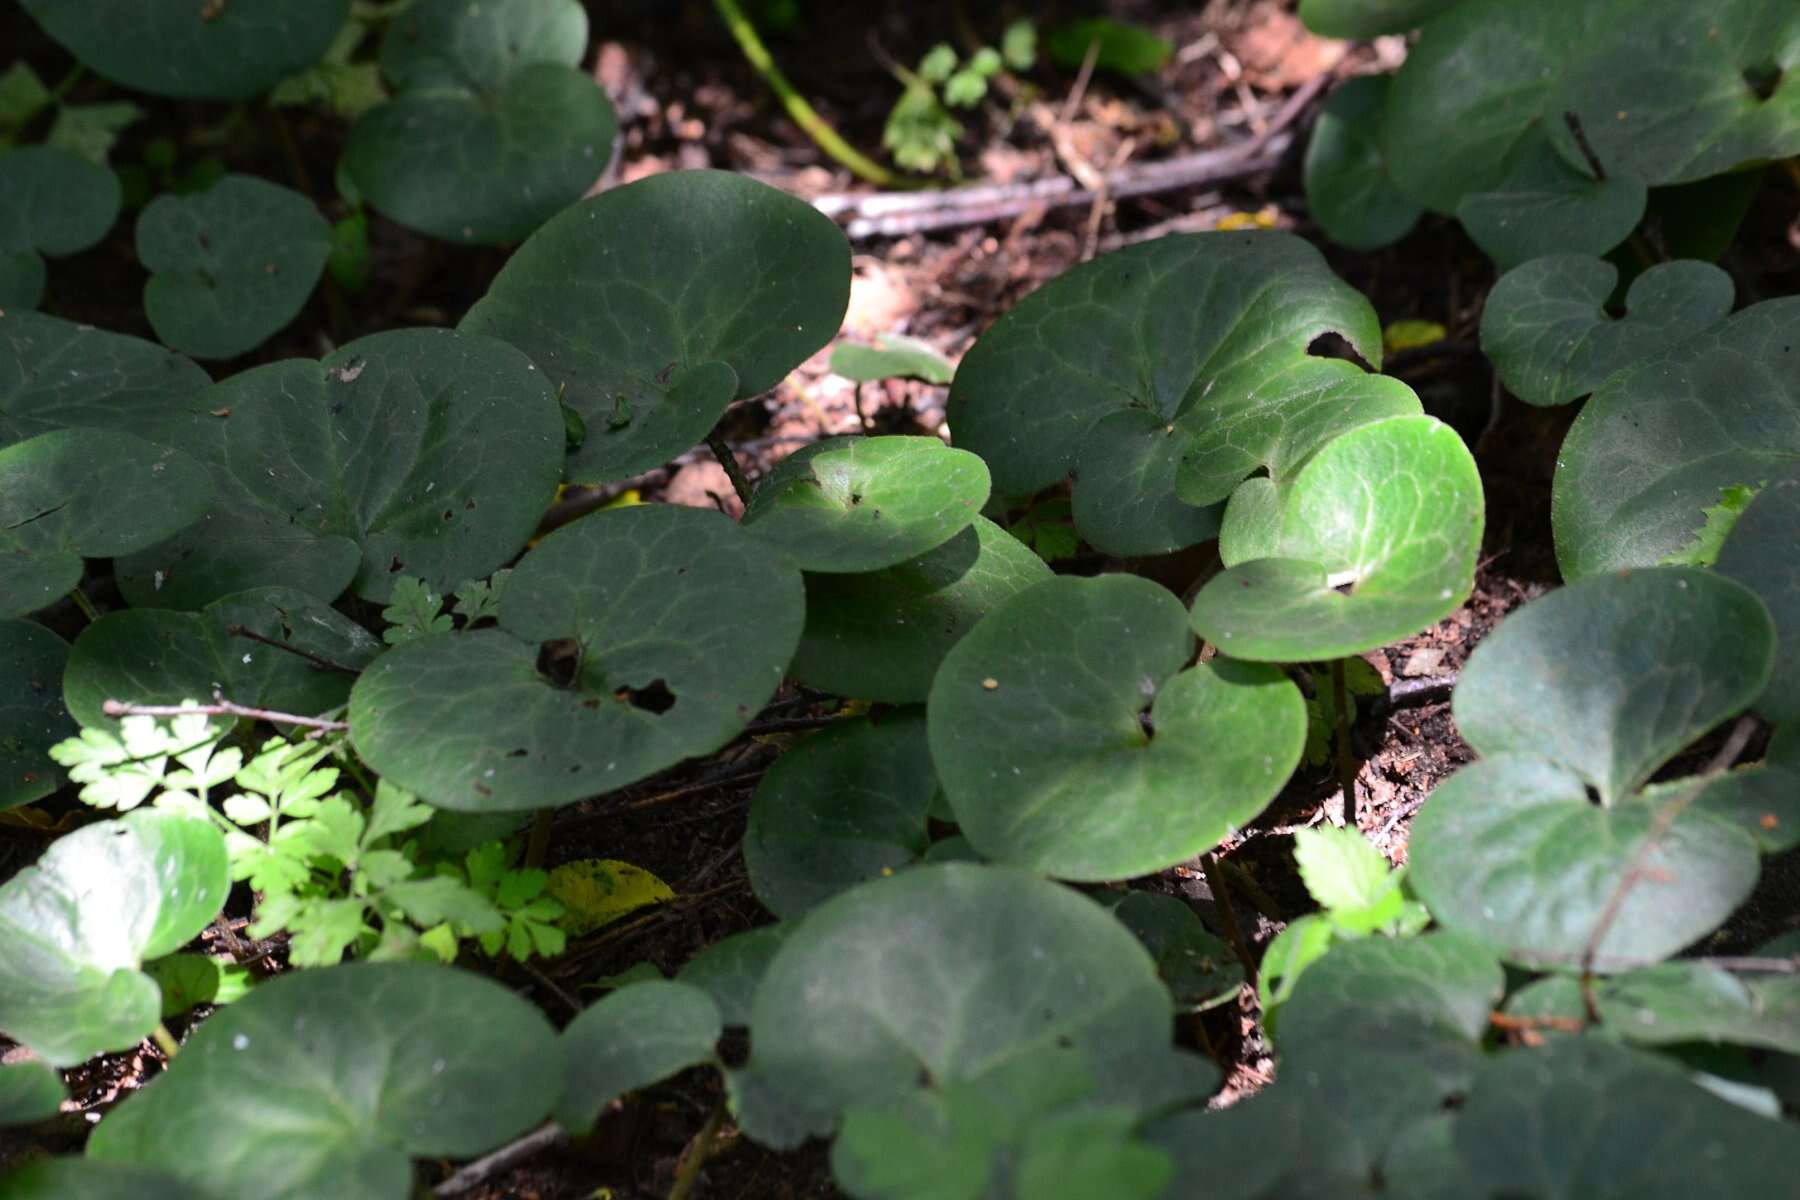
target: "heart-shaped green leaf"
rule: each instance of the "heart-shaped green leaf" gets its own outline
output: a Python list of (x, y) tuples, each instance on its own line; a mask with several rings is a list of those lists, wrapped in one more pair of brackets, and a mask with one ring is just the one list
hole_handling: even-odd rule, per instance
[(805, 202), (739, 175), (702, 170), (656, 175), (585, 200), (549, 222), (515, 253), (461, 327), (499, 337), (523, 349), (551, 379), (586, 426), (586, 439), (569, 460), (570, 479), (589, 483), (620, 478), (661, 465), (703, 438), (730, 402), (764, 393), (835, 335), (849, 301), (849, 245), (833, 223)]
[(743, 515), (744, 528), (788, 555), (804, 571), (824, 573), (863, 573), (890, 568), (938, 547), (973, 522), (988, 498), (989, 481), (986, 466), (973, 453), (949, 448), (933, 436), (832, 438), (806, 446), (778, 464), (758, 486)]
[(708, 993), (686, 983), (657, 980), (633, 984), (613, 992), (579, 1014), (562, 1033), (561, 1046), (568, 1070), (563, 1093), (555, 1108), (558, 1122), (575, 1134), (588, 1134), (604, 1107), (617, 1097), (658, 1082), (686, 1068), (712, 1060), (723, 1026), (719, 1011)]
[(1001, 602), (1052, 575), (1045, 563), (1019, 540), (984, 518), (977, 517), (972, 525), (921, 556), (885, 570), (861, 574), (806, 574), (806, 627), (789, 673), (802, 683), (848, 696), (891, 703), (923, 703), (943, 656), (983, 615)]
[[(1702, 179), (1759, 159), (1780, 158), (1800, 148), (1800, 84), (1791, 72), (1782, 78), (1777, 53), (1800, 32), (1800, 13), (1777, 0), (1730, 0), (1698, 7), (1683, 0), (1604, 0), (1576, 5), (1553, 0), (1464, 0), (1430, 21), (1393, 82), (1384, 133), (1388, 159), (1400, 190), (1437, 212), (1456, 212), (1467, 197), (1507, 186), (1523, 142), (1547, 143), (1569, 171), (1593, 179), (1590, 151), (1610, 181), (1656, 186)], [(1546, 238), (1577, 230), (1609, 202), (1603, 186), (1588, 205), (1569, 203), (1530, 223)], [(1752, 83), (1772, 71), (1777, 82), (1766, 94)], [(1579, 140), (1564, 114), (1580, 125)]]
[(554, 495), (560, 472), (564, 427), (551, 385), (518, 351), (492, 339), (417, 328), (378, 334), (351, 342), (323, 360), (286, 360), (239, 373), (206, 392), (206, 411), (170, 426), (164, 436), (210, 465), (215, 501), (202, 523), (120, 564), (120, 587), (134, 604), (193, 609), (237, 590), (283, 585), (329, 601), (351, 586), (366, 600), (385, 601), (399, 575), (418, 576), (441, 593), (488, 574), (522, 549)]
[(1704, 1195), (1756, 1196), (1781, 1194), (1792, 1187), (1792, 1165), (1800, 1143), (1790, 1123), (1757, 1116), (1697, 1085), (1677, 1063), (1593, 1037), (1553, 1040), (1542, 1048), (1497, 1055), (1480, 1074), (1456, 1121), (1455, 1149), (1468, 1168), (1463, 1195), (1544, 1197), (1548, 1200), (1685, 1200)]
[(1647, 186), (1636, 176), (1616, 174), (1597, 179), (1590, 164), (1577, 165), (1564, 156), (1543, 129), (1532, 129), (1510, 148), (1502, 176), (1488, 187), (1464, 193), (1454, 212), (1474, 241), (1504, 269), (1546, 254), (1569, 252), (1600, 254), (1619, 244), (1631, 233), (1647, 210)]
[(349, 718), (357, 749), (378, 772), (435, 805), (466, 811), (549, 807), (617, 788), (688, 757), (711, 752), (737, 734), (779, 685), (801, 629), (803, 595), (798, 571), (718, 513), (656, 504), (597, 513), (549, 534), (515, 568), (500, 602), (500, 628), (415, 639), (384, 654), (360, 677), (352, 691)]
[(0, 153), (0, 311), (33, 309), (41, 299), (45, 274), (42, 256), (60, 257), (83, 251), (102, 239), (119, 213), (121, 194), (117, 177), (109, 170), (68, 151), (45, 146), (32, 146)]
[(1614, 319), (1605, 308), (1618, 280), (1617, 267), (1598, 258), (1561, 253), (1536, 259), (1506, 273), (1490, 291), (1481, 322), (1481, 345), (1510, 391), (1534, 405), (1562, 405), (1595, 391), (1610, 375), (1725, 319), (1731, 309), (1735, 287), (1728, 273), (1708, 263), (1684, 261), (1656, 265), (1634, 280), (1626, 296), (1627, 316)]
[(394, 99), (363, 114), (345, 145), (343, 166), (371, 204), (399, 223), (448, 241), (492, 243), (518, 241), (584, 194), (609, 161), (618, 122), (603, 89), (579, 67), (588, 45), (587, 11), (573, 0), (420, 0), (390, 23), (381, 48), (381, 68), (398, 91)]
[[(1166, 502), (1172, 452), (1181, 454), (1180, 500), (1195, 507), (1215, 503), (1272, 455), (1294, 399), (1355, 368), (1308, 357), (1308, 345), (1323, 332), (1341, 333), (1370, 363), (1380, 361), (1380, 326), (1368, 302), (1333, 276), (1316, 249), (1289, 234), (1252, 232), (1167, 237), (1102, 256), (1065, 274), (1023, 300), (980, 338), (958, 368), (948, 405), (957, 442), (985, 458), (999, 495), (1029, 494), (1076, 474), (1079, 489), (1128, 471), (1157, 486), (1137, 499), (1149, 512)], [(1143, 442), (1159, 432), (1176, 450), (1157, 454)], [(1203, 474), (1186, 464), (1187, 457), (1207, 465)]]
[(296, 317), (322, 272), (331, 250), (331, 229), (310, 200), (300, 194), (252, 176), (228, 175), (205, 191), (193, 195), (161, 194), (144, 209), (136, 228), (137, 254), (151, 275), (143, 292), (146, 315), (162, 342), (198, 359), (230, 358), (254, 348)]
[(85, 726), (113, 726), (117, 721), (101, 711), (106, 699), (153, 705), (179, 704), (183, 699), (207, 700), (215, 688), (234, 702), (308, 717), (343, 704), (356, 673), (379, 654), (383, 646), (359, 625), (305, 594), (282, 588), (268, 588), (226, 596), (197, 613), (139, 608), (106, 614), (82, 631), (71, 653), (62, 688), (71, 713)]
[[(752, 1024), (753, 1059), (733, 1080), (745, 1132), (771, 1146), (792, 1146), (808, 1134), (827, 1134), (847, 1108), (899, 1104), (920, 1088), (939, 1089), (1016, 1070), (1030, 1059), (1054, 1055), (1086, 1071), (1102, 1097), (1138, 1092), (1146, 1059), (1166, 1059), (1173, 1014), (1146, 951), (1109, 914), (1077, 893), (1010, 868), (947, 864), (917, 868), (855, 888), (813, 911), (779, 951), (757, 993)], [(1185, 1082), (1207, 1086), (1196, 1068)]]
[(0, 1066), (0, 1126), (28, 1124), (55, 1116), (67, 1095), (60, 1075), (46, 1063), (27, 1059)]
[(125, 434), (89, 429), (65, 429), (47, 433), (0, 449), (0, 617), (19, 615), (44, 607), (80, 583), (84, 557), (110, 557), (125, 554), (163, 539), (195, 522), (205, 511), (212, 494), (204, 468), (184, 453)]
[(0, 1028), (53, 1065), (70, 1066), (102, 1052), (130, 1047), (150, 1033), (161, 1017), (160, 993), (155, 983), (137, 969), (145, 960), (172, 953), (196, 935), (220, 910), (230, 886), (225, 844), (217, 829), (205, 821), (158, 810), (145, 810), (83, 827), (53, 843), (36, 865), (23, 869), (0, 888)]
[(78, 731), (63, 702), (61, 682), (71, 648), (50, 630), (24, 619), (0, 620), (0, 678), (10, 681), (0, 700), (0, 810), (32, 802), (57, 790), (65, 776), (46, 753), (49, 747)]
[(679, 972), (678, 979), (705, 992), (715, 1001), (725, 1025), (749, 1026), (755, 992), (779, 948), (797, 927), (798, 923), (779, 923), (748, 930), (725, 938), (699, 951)]
[(1659, 767), (1687, 745), (1754, 701), (1768, 675), (1774, 634), (1764, 608), (1749, 590), (1704, 570), (1671, 566), (1585, 580), (1549, 593), (1515, 612), (1481, 643), (1463, 670), (1453, 700), (1456, 724), (1464, 739), (1481, 754), (1530, 753), (1565, 766), (1611, 805), (1643, 785)]
[(261, 0), (257, 3), (192, 4), (165, 0), (142, 4), (132, 0), (20, 0), (23, 7), (48, 33), (86, 66), (118, 84), (155, 95), (190, 98), (247, 100), (266, 92), (286, 76), (316, 63), (326, 52), (350, 13), (350, 0)]
[(164, 1173), (81, 1158), (56, 1158), (36, 1161), (0, 1180), (0, 1195), (7, 1200), (212, 1200), (199, 1194), (188, 1184)]
[(1133, 890), (1110, 908), (1114, 916), (1137, 936), (1151, 954), (1179, 1012), (1201, 1011), (1234, 1000), (1244, 980), (1243, 968), (1228, 946), (1205, 929), (1192, 908), (1178, 897)]
[(1121, 879), (1152, 872), (1204, 853), (1263, 810), (1297, 766), (1305, 737), (1304, 703), (1294, 685), (1271, 668), (1223, 659), (1185, 670), (1193, 655), (1193, 639), (1176, 598), (1148, 580), (1116, 574), (1092, 579), (1058, 576), (998, 605), (944, 658), (928, 701), (932, 757), (963, 832), (981, 854), (1072, 880)]
[[(543, 1119), (560, 1093), (564, 1057), (555, 1031), (535, 1007), (489, 979), (436, 965), (398, 962), (353, 964), (282, 974), (203, 1022), (165, 1073), (147, 1089), (107, 1116), (88, 1143), (90, 1158), (159, 1168), (212, 1193), (249, 1200), (334, 1196), (404, 1200), (413, 1185), (409, 1156), (473, 1156), (501, 1143)], [(283, 1148), (278, 1157), (267, 1154), (276, 1139)]]
[(0, 449), (40, 433), (68, 427), (92, 427), (153, 437), (160, 428), (183, 414), (206, 411), (199, 398), (210, 382), (204, 371), (194, 363), (153, 343), (38, 314), (8, 311), (0, 320)]
[(1301, 0), (1299, 16), (1308, 29), (1320, 36), (1349, 39), (1369, 39), (1382, 34), (1406, 32), (1419, 26), (1450, 5), (1455, 0)]
[(743, 845), (744, 862), (757, 898), (778, 917), (794, 919), (842, 891), (919, 861), (928, 846), (927, 815), (936, 786), (923, 712), (913, 711), (885, 717), (879, 724), (864, 720), (848, 721), (810, 737), (784, 755), (766, 775), (751, 804)]
[[(1370, 250), (1396, 242), (1413, 228), (1422, 213), (1421, 207), (1401, 194), (1393, 184), (1379, 139), (1390, 80), (1390, 76), (1361, 76), (1349, 79), (1335, 89), (1318, 116), (1304, 159), (1304, 184), (1309, 208), (1321, 227), (1332, 240), (1355, 249)], [(1321, 5), (1317, 0), (1302, 5), (1302, 19), (1314, 20)], [(1439, 8), (1445, 0), (1417, 0), (1417, 7)]]
[(1747, 586), (1761, 598), (1774, 619), (1778, 642), (1774, 672), (1755, 708), (1768, 719), (1779, 724), (1800, 721), (1800, 472), (1792, 469), (1763, 488), (1738, 518), (1719, 553), (1716, 565), (1718, 572)]
[(1717, 505), (1729, 488), (1756, 488), (1800, 465), (1800, 376), (1792, 370), (1790, 350), (1800, 336), (1800, 298), (1759, 303), (1684, 341), (1640, 359), (1635, 367), (1613, 375), (1595, 391), (1563, 442), (1554, 485), (1552, 513), (1559, 567), (1568, 579), (1629, 567), (1653, 565), (1691, 545), (1706, 522), (1705, 510)]
[(1483, 522), (1482, 486), (1472, 457), (1456, 431), (1428, 416), (1397, 416), (1367, 424), (1336, 437), (1315, 453), (1273, 499), (1268, 544), (1254, 548), (1269, 556), (1238, 561), (1244, 545), (1226, 546), (1230, 569), (1209, 581), (1193, 601), (1193, 628), (1226, 653), (1248, 659), (1278, 661), (1337, 658), (1371, 649), (1418, 631), (1447, 615), (1471, 593)]

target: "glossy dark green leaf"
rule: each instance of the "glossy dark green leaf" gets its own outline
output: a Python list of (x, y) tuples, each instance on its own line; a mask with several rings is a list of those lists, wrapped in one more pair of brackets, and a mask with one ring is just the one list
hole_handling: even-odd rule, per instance
[(63, 702), (61, 680), (71, 648), (50, 630), (24, 619), (0, 620), (0, 678), (9, 681), (0, 698), (0, 810), (32, 802), (57, 790), (66, 776), (47, 754), (48, 748), (78, 731)]
[(1114, 916), (1137, 936), (1156, 961), (1158, 972), (1169, 990), (1178, 1012), (1200, 1011), (1234, 1000), (1244, 981), (1243, 967), (1227, 945), (1205, 929), (1191, 907), (1177, 897), (1134, 890), (1110, 908)]
[(32, 146), (0, 153), (0, 312), (35, 308), (41, 298), (45, 272), (42, 256), (60, 257), (83, 251), (101, 240), (116, 219), (120, 205), (119, 179), (109, 170), (68, 151), (45, 146)]
[(1617, 268), (1601, 259), (1563, 253), (1536, 259), (1508, 272), (1493, 287), (1483, 312), (1480, 343), (1509, 389), (1522, 400), (1535, 405), (1562, 405), (1595, 391), (1610, 375), (1721, 321), (1730, 314), (1735, 290), (1730, 276), (1712, 264), (1688, 261), (1659, 264), (1637, 278), (1626, 295), (1626, 316), (1615, 318), (1605, 308), (1618, 280)]
[(228, 2), (217, 6), (160, 0), (21, 0), (22, 5), (50, 35), (96, 73), (134, 90), (172, 97), (246, 100), (267, 91), (286, 76), (320, 60), (350, 11), (350, 0), (266, 0), (251, 4)]
[(741, 1123), (750, 1136), (773, 1146), (792, 1146), (808, 1134), (827, 1134), (847, 1108), (898, 1104), (923, 1087), (937, 1089), (1006, 1072), (1037, 1056), (1060, 1055), (1087, 1072), (1100, 1095), (1137, 1088), (1144, 1059), (1166, 1054), (1174, 1014), (1149, 957), (1135, 939), (1108, 914), (1080, 894), (1010, 868), (950, 864), (918, 868), (855, 888), (812, 912), (777, 954), (757, 993), (752, 1025), (752, 1060), (734, 1079)]
[(860, 383), (895, 378), (911, 378), (937, 385), (950, 384), (955, 368), (933, 347), (923, 340), (896, 334), (879, 334), (873, 347), (844, 341), (833, 347), (829, 366), (833, 373)]
[(745, 864), (757, 899), (780, 918), (793, 919), (849, 887), (893, 873), (920, 860), (928, 847), (927, 813), (937, 786), (922, 711), (888, 715), (877, 724), (865, 719), (847, 721), (807, 738), (784, 754), (769, 771), (752, 801), (742, 847)]
[[(1601, 1032), (1637, 1044), (1653, 1046), (1705, 1043), (1752, 1046), (1791, 1055), (1800, 1053), (1800, 982), (1793, 975), (1732, 973), (1705, 962), (1673, 961), (1597, 981), (1594, 990)], [(1507, 1013), (1523, 1017), (1584, 1019), (1585, 1005), (1578, 980), (1564, 977), (1545, 978), (1509, 998)]]
[(1456, 1151), (1470, 1169), (1469, 1185), (1485, 1195), (1526, 1195), (1553, 1200), (1691, 1200), (1692, 1196), (1773, 1196), (1791, 1190), (1792, 1166), (1800, 1141), (1792, 1123), (1756, 1116), (1696, 1085), (1674, 1063), (1597, 1038), (1556, 1039), (1541, 1048), (1498, 1055), (1484, 1070), (1460, 1112), (1455, 1137)]
[(399, 575), (418, 576), (441, 593), (499, 568), (523, 547), (555, 494), (562, 459), (563, 429), (552, 386), (519, 352), (495, 340), (442, 330), (416, 329), (378, 334), (349, 343), (321, 361), (290, 359), (242, 372), (206, 392), (206, 410), (174, 426), (164, 435), (210, 465), (215, 501), (203, 522), (119, 565), (121, 588), (134, 604), (193, 609), (234, 591), (284, 585), (330, 601), (350, 586), (366, 600), (385, 601)]
[(69, 1066), (102, 1052), (129, 1048), (148, 1035), (161, 1018), (160, 993), (155, 983), (138, 970), (143, 961), (177, 951), (219, 913), (230, 886), (225, 844), (216, 827), (204, 821), (157, 810), (141, 810), (117, 820), (90, 824), (54, 842), (37, 864), (19, 871), (0, 891), (0, 1028), (53, 1065)]
[(764, 393), (835, 335), (849, 301), (849, 245), (833, 223), (804, 202), (737, 174), (690, 171), (660, 174), (602, 193), (563, 212), (520, 247), (461, 327), (499, 337), (523, 349), (564, 393), (562, 399), (582, 417), (588, 436), (568, 462), (571, 480), (598, 483), (659, 466), (701, 440), (731, 401)]
[(983, 615), (1001, 602), (1052, 575), (1045, 563), (1021, 542), (985, 518), (977, 517), (972, 525), (921, 556), (885, 570), (859, 574), (806, 574), (806, 625), (789, 673), (804, 684), (848, 696), (891, 703), (923, 703), (943, 657)]
[(705, 991), (717, 1006), (725, 1025), (749, 1026), (755, 992), (778, 950), (797, 925), (788, 923), (778, 923), (733, 934), (703, 949), (685, 964), (678, 974), (678, 980)]
[[(54, 1117), (67, 1095), (59, 1073), (47, 1064), (36, 1060), (23, 1060), (0, 1066), (0, 1126), (27, 1124)], [(5, 1195), (5, 1185), (0, 1184), (0, 1195)]]
[(1301, 0), (1299, 16), (1308, 29), (1321, 36), (1350, 39), (1369, 39), (1382, 34), (1406, 32), (1417, 27), (1451, 5), (1455, 0)]
[[(948, 405), (957, 443), (980, 454), (990, 467), (997, 494), (1032, 493), (1074, 475), (1102, 486), (1118, 471), (1136, 472), (1156, 487), (1139, 495), (1138, 504), (1151, 512), (1168, 499), (1169, 453), (1157, 455), (1141, 443), (1160, 429), (1183, 456), (1176, 472), (1181, 501), (1194, 507), (1215, 503), (1274, 454), (1294, 403), (1355, 368), (1308, 357), (1307, 348), (1321, 333), (1339, 332), (1372, 364), (1381, 359), (1379, 323), (1366, 301), (1331, 274), (1317, 250), (1289, 234), (1251, 232), (1166, 237), (1099, 257), (1054, 279), (1007, 313), (979, 339), (959, 367)], [(1111, 504), (1102, 506), (1119, 522), (1130, 520)], [(1089, 458), (1103, 466), (1096, 479)]]
[(210, 382), (205, 372), (194, 363), (153, 343), (38, 314), (8, 311), (0, 320), (0, 448), (44, 432), (67, 427), (92, 427), (153, 437), (163, 426), (185, 414), (205, 411), (200, 397)]
[(1160, 70), (1174, 54), (1174, 45), (1141, 26), (1103, 17), (1065, 21), (1048, 27), (1043, 34), (1044, 47), (1049, 56), (1065, 69), (1076, 70), (1092, 53), (1095, 67), (1128, 75), (1148, 75)]
[(1597, 179), (1590, 164), (1571, 162), (1542, 130), (1531, 130), (1510, 148), (1502, 177), (1485, 188), (1464, 193), (1454, 210), (1472, 239), (1504, 269), (1547, 254), (1568, 252), (1602, 254), (1625, 240), (1646, 211), (1647, 189), (1642, 179), (1619, 173)]
[(80, 1158), (42, 1159), (0, 1179), (0, 1200), (212, 1200), (176, 1177), (161, 1172)]
[[(373, 660), (383, 647), (365, 629), (319, 601), (292, 589), (271, 588), (227, 595), (197, 614), (153, 609), (133, 609), (107, 613), (81, 632), (70, 655), (62, 689), (71, 713), (85, 726), (112, 726), (117, 722), (101, 711), (106, 699), (153, 705), (179, 704), (185, 699), (208, 701), (215, 687), (234, 702), (308, 717), (344, 704), (357, 671)], [(277, 647), (232, 631), (233, 626), (281, 644)], [(348, 669), (340, 672), (320, 665), (317, 658)]]
[(946, 657), (930, 691), (929, 728), (933, 760), (963, 833), (982, 854), (1072, 880), (1120, 879), (1153, 872), (1204, 852), (1260, 813), (1296, 767), (1304, 739), (1304, 704), (1295, 686), (1271, 668), (1221, 659), (1186, 670), (1194, 642), (1178, 600), (1155, 584), (1135, 576), (1113, 575), (1090, 579), (1058, 576), (997, 605)]
[(125, 434), (89, 429), (66, 429), (45, 433), (0, 449), (0, 618), (28, 613), (48, 605), (80, 583), (84, 558), (114, 557), (140, 549), (193, 524), (205, 511), (213, 495), (204, 468), (187, 454)]
[(526, 1130), (546, 1116), (560, 1091), (564, 1055), (555, 1031), (532, 1005), (489, 979), (437, 965), (410, 962), (352, 964), (283, 974), (202, 1023), (164, 1074), (105, 1118), (87, 1145), (90, 1158), (163, 1169), (209, 1192), (251, 1200), (332, 1196), (403, 1200), (413, 1187), (409, 1156), (475, 1156)]
[(562, 1033), (561, 1046), (568, 1068), (563, 1093), (555, 1108), (558, 1122), (575, 1134), (589, 1133), (603, 1108), (615, 1098), (658, 1082), (682, 1070), (712, 1060), (723, 1026), (718, 1008), (705, 991), (686, 983), (656, 980), (633, 984), (615, 991), (580, 1013)]
[[(1380, 138), (1390, 76), (1358, 76), (1336, 87), (1317, 118), (1304, 160), (1304, 181), (1308, 206), (1319, 225), (1332, 240), (1355, 249), (1370, 250), (1396, 242), (1413, 228), (1424, 210), (1399, 192), (1391, 180)], [(1306, 10), (1326, 7), (1314, 1), (1302, 6), (1302, 17), (1310, 22), (1319, 16)], [(1444, 0), (1415, 0), (1418, 6), (1438, 7)]]
[(1779, 724), (1800, 721), (1800, 471), (1790, 470), (1763, 487), (1736, 521), (1716, 561), (1718, 573), (1746, 585), (1760, 597), (1773, 617), (1778, 640), (1774, 672), (1756, 707), (1764, 717)]
[(1690, 801), (1694, 806), (1732, 822), (1751, 835), (1764, 854), (1778, 854), (1800, 845), (1800, 770), (1776, 762), (1772, 753), (1765, 761), (1742, 766), (1711, 779), (1702, 791)]
[(150, 276), (143, 295), (146, 314), (158, 337), (171, 347), (200, 359), (230, 358), (249, 351), (279, 330), (298, 314), (322, 272), (331, 251), (331, 229), (309, 199), (295, 192), (252, 176), (228, 175), (204, 192), (186, 195), (162, 193), (143, 210), (136, 228), (137, 254)]
[(493, 243), (522, 239), (560, 210), (578, 200), (597, 179), (611, 156), (618, 121), (603, 89), (581, 66), (588, 44), (587, 12), (573, 0), (420, 0), (390, 22), (380, 48), (382, 69), (397, 91), (394, 99), (365, 113), (354, 126), (344, 150), (344, 165), (370, 204), (400, 223), (447, 241)]
[(1600, 386), (1575, 422), (1563, 444), (1554, 485), (1552, 514), (1559, 565), (1566, 579), (1654, 563), (1691, 545), (1706, 521), (1705, 510), (1718, 504), (1727, 488), (1761, 486), (1800, 465), (1800, 375), (1792, 371), (1792, 349), (1800, 340), (1800, 298), (1759, 303), (1684, 341), (1644, 357)]
[(442, 808), (483, 811), (542, 808), (615, 789), (689, 757), (712, 752), (736, 735), (780, 684), (804, 619), (800, 573), (719, 513), (656, 504), (603, 511), (566, 526), (543, 539), (517, 566), (500, 601), (499, 628), (416, 639), (385, 653), (359, 678), (351, 694), (349, 721), (358, 752), (382, 775)]
[[(1218, 536), (1223, 504), (1194, 505), (1183, 501), (1178, 493), (1192, 444), (1155, 413), (1131, 408), (1100, 417), (1091, 430), (1091, 441), (1082, 453), (1081, 472), (1071, 492), (1070, 511), (1083, 538), (1101, 552), (1119, 556), (1158, 555), (1193, 546)], [(1061, 557), (1073, 555), (1077, 541), (1071, 534)]]
[(782, 460), (759, 484), (742, 517), (745, 530), (781, 551), (807, 572), (856, 574), (892, 568), (939, 547), (975, 520), (989, 496), (988, 468), (973, 453), (949, 448), (933, 436), (869, 438), (833, 438), (811, 444)]
[[(1454, 429), (1426, 416), (1398, 416), (1363, 425), (1328, 441), (1271, 499), (1268, 545), (1251, 547), (1252, 537), (1221, 541), (1230, 569), (1210, 580), (1193, 601), (1193, 627), (1225, 653), (1249, 659), (1283, 662), (1344, 657), (1408, 636), (1450, 614), (1471, 592), (1484, 517), (1481, 484), (1472, 456)], [(1245, 562), (1240, 556), (1247, 548), (1262, 552)]]

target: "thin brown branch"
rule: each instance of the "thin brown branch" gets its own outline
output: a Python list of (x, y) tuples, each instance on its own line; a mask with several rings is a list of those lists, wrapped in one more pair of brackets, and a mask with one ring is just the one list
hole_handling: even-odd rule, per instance
[(102, 712), (109, 717), (120, 717), (137, 715), (174, 717), (188, 715), (228, 716), (288, 724), (324, 732), (340, 732), (349, 730), (347, 722), (300, 715), (240, 705), (226, 699), (215, 689), (211, 705), (142, 705), (108, 699), (103, 702)]
[(542, 1126), (489, 1154), (466, 1165), (436, 1187), (432, 1194), (442, 1197), (456, 1196), (475, 1188), (493, 1176), (566, 1141), (569, 1135), (553, 1121)]
[(1226, 938), (1245, 970), (1245, 979), (1253, 988), (1257, 985), (1258, 965), (1244, 939), (1215, 854), (1207, 853), (1201, 860), (1206, 881), (1219, 914)]
[(751, 501), (752, 487), (732, 449), (722, 436), (716, 430), (708, 433), (706, 443), (727, 475), (740, 501), (747, 507)]
[(361, 674), (359, 669), (339, 663), (297, 646), (267, 636), (238, 624), (229, 624), (226, 628), (227, 635), (244, 638), (297, 656), (322, 669), (353, 675)]

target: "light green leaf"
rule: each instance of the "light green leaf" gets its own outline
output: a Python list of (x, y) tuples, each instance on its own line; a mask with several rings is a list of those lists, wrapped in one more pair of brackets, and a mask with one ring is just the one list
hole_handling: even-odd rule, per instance
[(37, 1060), (14, 1061), (0, 1067), (0, 1127), (35, 1123), (55, 1116), (67, 1095), (59, 1073), (45, 1063)]
[(920, 339), (895, 334), (880, 334), (874, 347), (844, 341), (834, 346), (830, 360), (830, 371), (858, 383), (872, 382), (892, 378), (911, 378), (938, 385), (950, 384), (956, 368), (928, 343)]

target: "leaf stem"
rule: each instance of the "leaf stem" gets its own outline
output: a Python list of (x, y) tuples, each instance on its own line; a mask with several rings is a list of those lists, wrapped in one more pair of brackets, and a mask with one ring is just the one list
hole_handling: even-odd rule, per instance
[(159, 1021), (151, 1033), (152, 1039), (163, 1053), (166, 1059), (171, 1060), (176, 1056), (179, 1050), (179, 1044), (165, 1024)]
[(725, 1117), (725, 1102), (721, 1099), (714, 1107), (707, 1120), (690, 1144), (678, 1170), (675, 1180), (668, 1194), (667, 1200), (687, 1200), (696, 1185), (702, 1168), (713, 1148)]
[(70, 591), (68, 595), (90, 624), (100, 619), (100, 614), (96, 607), (79, 586)]
[(748, 480), (729, 445), (715, 429), (706, 436), (706, 443), (726, 473), (740, 501), (747, 507), (751, 499), (752, 489)]
[(546, 857), (553, 819), (553, 810), (546, 808), (536, 810), (523, 862), (524, 869), (534, 869), (541, 868)]
[(361, 670), (331, 660), (287, 642), (272, 638), (238, 624), (228, 624), (225, 631), (228, 636), (241, 637), (297, 656), (310, 662), (321, 669), (353, 675), (359, 675)]
[(1243, 938), (1216, 854), (1208, 853), (1202, 857), (1203, 870), (1229, 944), (1245, 969), (1246, 980), (1253, 988), (1257, 986), (1258, 966)]
[(1346, 678), (1344, 659), (1332, 660), (1330, 668), (1335, 731), (1334, 735), (1336, 766), (1343, 797), (1343, 821), (1346, 828), (1357, 829), (1356, 779), (1358, 771), (1351, 745), (1351, 739)]

